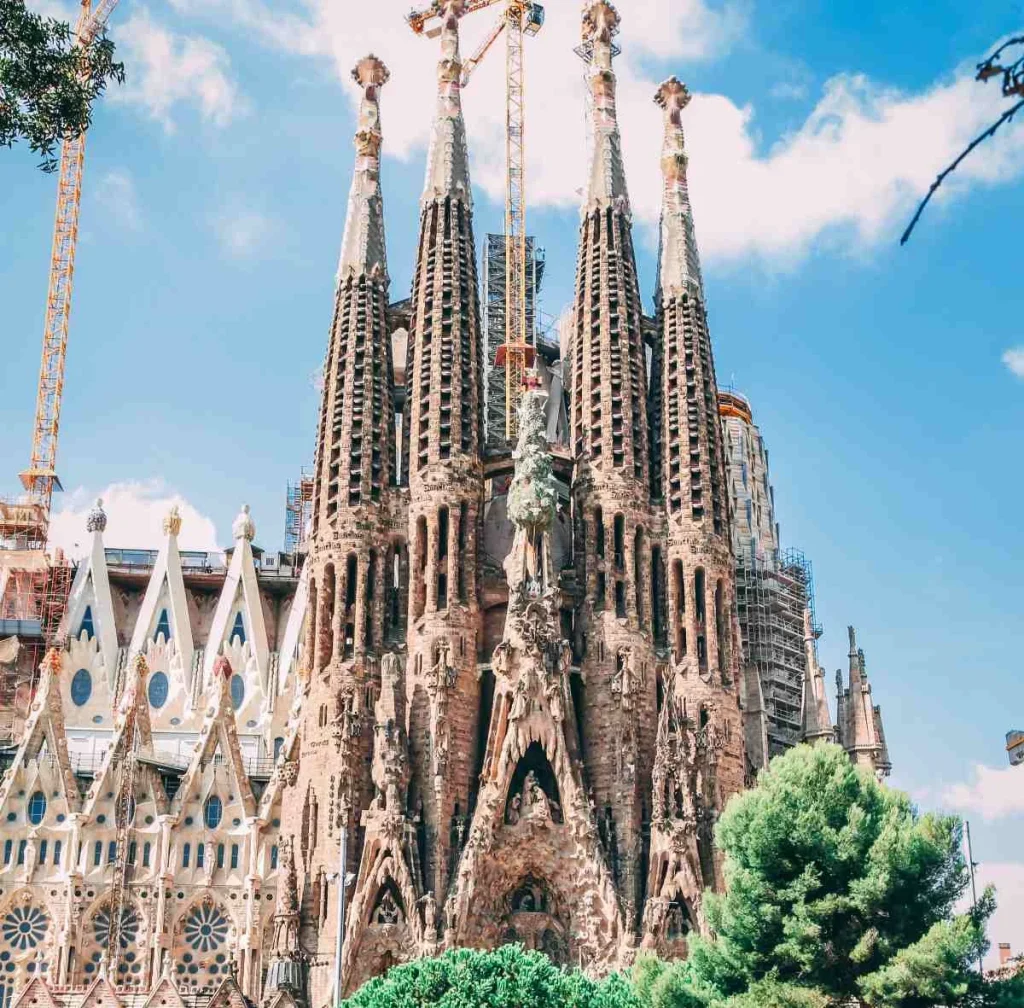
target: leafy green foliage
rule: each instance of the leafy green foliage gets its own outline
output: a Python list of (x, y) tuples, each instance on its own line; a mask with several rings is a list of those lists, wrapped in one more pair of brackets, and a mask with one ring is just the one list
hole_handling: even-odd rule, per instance
[(57, 144), (84, 131), (89, 126), (92, 103), (104, 90), (109, 80), (124, 81), (124, 66), (113, 61), (114, 44), (101, 35), (85, 50), (78, 45), (68, 24), (27, 11), (22, 0), (0, 0), (0, 145), (9, 147), (22, 139), (43, 158), (40, 168), (51, 172), (57, 165), (55, 154)]
[(953, 909), (965, 890), (969, 874), (961, 850), (961, 822), (954, 817), (920, 814), (904, 794), (880, 785), (869, 772), (855, 768), (839, 746), (802, 746), (773, 761), (755, 789), (733, 798), (717, 826), (716, 839), (725, 856), (726, 895), (706, 893), (704, 905), (713, 937), (693, 939), (688, 962), (678, 965), (639, 961), (633, 972), (634, 990), (650, 1008), (814, 1008), (860, 1002), (875, 1008), (918, 1008), (1002, 1005), (1012, 987), (982, 981), (975, 968), (985, 946), (984, 927), (994, 908), (994, 896), (987, 892), (974, 913), (956, 916)]
[(493, 951), (466, 949), (452, 950), (437, 958), (421, 959), (395, 967), (383, 976), (372, 979), (343, 1004), (343, 1008), (509, 1008), (641, 1008), (641, 1003), (624, 977), (614, 975), (603, 981), (593, 981), (581, 973), (560, 971), (545, 955), (526, 951), (519, 945), (508, 945)]

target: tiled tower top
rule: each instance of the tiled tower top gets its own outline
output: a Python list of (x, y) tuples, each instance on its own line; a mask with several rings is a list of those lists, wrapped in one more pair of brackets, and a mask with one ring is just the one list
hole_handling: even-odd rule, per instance
[(584, 43), (593, 49), (589, 82), (593, 100), (593, 155), (583, 206), (577, 267), (572, 364), (572, 412), (574, 452), (578, 459), (587, 459), (594, 474), (635, 480), (646, 492), (648, 473), (648, 437), (646, 417), (646, 372), (642, 334), (642, 303), (639, 295), (629, 207), (615, 107), (615, 76), (611, 68), (612, 38), (618, 28), (619, 16), (611, 5), (601, 0), (585, 8), (583, 19)]
[(699, 529), (728, 540), (727, 487), (714, 365), (686, 178), (687, 163), (680, 114), (690, 99), (686, 87), (674, 77), (662, 84), (654, 98), (664, 111), (665, 134), (662, 159), (663, 191), (660, 259), (656, 298), (659, 312), (661, 386), (657, 394), (662, 415), (661, 493), (671, 520), (685, 528)]
[(702, 281), (687, 180), (688, 157), (686, 153), (681, 113), (691, 100), (688, 90), (675, 76), (661, 84), (654, 101), (664, 110), (664, 138), (662, 154), (663, 193), (660, 244), (659, 298), (673, 297), (684, 292), (703, 298)]
[(459, 19), (463, 6), (462, 0), (446, 0), (444, 11), (438, 78), (438, 106), (433, 126), (421, 215), (419, 244), (413, 288), (413, 316), (409, 397), (409, 474), (412, 481), (436, 464), (480, 455), (482, 415), (482, 343), (467, 150), (458, 84), (462, 66), (459, 50)]
[(463, 66), (460, 53), (458, 21), (464, 10), (465, 0), (447, 0), (443, 4), (443, 22), (441, 32), (442, 55), (438, 65), (438, 83), (437, 108), (431, 135), (422, 201), (424, 205), (431, 201), (448, 197), (461, 200), (468, 209), (472, 203), (466, 132), (462, 111), (460, 80)]
[(602, 0), (584, 8), (582, 28), (584, 43), (593, 48), (588, 83), (592, 95), (593, 115), (593, 148), (583, 212), (614, 206), (628, 216), (630, 208), (622, 157), (621, 140), (616, 111), (616, 80), (612, 67), (613, 48), (612, 39), (619, 29), (620, 17), (615, 8)]
[(359, 62), (352, 74), (363, 93), (355, 142), (356, 159), (339, 264), (334, 315), (324, 371), (324, 384), (317, 449), (314, 518), (315, 531), (341, 528), (340, 518), (352, 509), (379, 502), (392, 478), (395, 461), (390, 342), (387, 333), (388, 284), (380, 177), (381, 141), (379, 95), (390, 74), (382, 62), (370, 55)]

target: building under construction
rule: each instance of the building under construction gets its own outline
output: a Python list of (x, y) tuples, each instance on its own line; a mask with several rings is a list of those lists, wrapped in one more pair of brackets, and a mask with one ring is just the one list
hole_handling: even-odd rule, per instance
[[(778, 547), (765, 454), (745, 400), (723, 397), (723, 421), (688, 185), (683, 120), (690, 93), (672, 76), (652, 96), (661, 110), (662, 221), (657, 276), (639, 276), (615, 98), (618, 13), (607, 0), (589, 0), (581, 20), (591, 140), (585, 161), (574, 296), (557, 346), (536, 322), (544, 258), (525, 232), (523, 42), (543, 24), (543, 10), (528, 0), (442, 0), (408, 18), (412, 29), (438, 46), (437, 87), (410, 289), (391, 299), (382, 186), (382, 97), (390, 72), (370, 55), (353, 69), (360, 96), (351, 186), (327, 337), (314, 470), (287, 491), (286, 553), (260, 551), (248, 507), (239, 512), (223, 555), (180, 549), (181, 514), (169, 511), (158, 550), (109, 550), (101, 503), (87, 517), (88, 550), (74, 570), (45, 551), (61, 379), (41, 383), (37, 439), (49, 453), (29, 470), (28, 503), (4, 510), (1, 596), (15, 632), (11, 709), (19, 714), (10, 745), (0, 748), (0, 1007), (116, 1008), (120, 1006), (326, 1008), (390, 966), (449, 948), (517, 943), (596, 973), (627, 966), (641, 947), (668, 958), (686, 956), (691, 936), (708, 930), (703, 894), (725, 885), (713, 828), (729, 798), (750, 784), (775, 746), (836, 737), (812, 645), (802, 670), (794, 642), (814, 642), (810, 567)], [(462, 89), (499, 34), (506, 40), (508, 156), (505, 235), (486, 244), (481, 289)], [(850, 681), (841, 698), (837, 736), (858, 763), (885, 771), (884, 735), (852, 634)], [(500, 3), (500, 18), (478, 53), (462, 58), (460, 19)], [(67, 327), (48, 316), (46, 360), (60, 366)], [(22, 640), (41, 675), (22, 689)], [(655, 291), (654, 317), (643, 314), (643, 289)]]

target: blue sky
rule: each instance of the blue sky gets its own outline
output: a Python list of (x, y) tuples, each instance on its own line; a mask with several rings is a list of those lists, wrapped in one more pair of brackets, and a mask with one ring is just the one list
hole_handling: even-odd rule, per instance
[[(971, 82), (972, 65), (1001, 37), (1024, 28), (1021, 3), (786, 0), (621, 0), (620, 110), (646, 299), (653, 291), (659, 121), (650, 97), (661, 78), (677, 72), (697, 95), (686, 115), (695, 217), (702, 250), (719, 378), (748, 394), (768, 445), (784, 542), (804, 549), (815, 564), (822, 661), (832, 670), (844, 662), (846, 623), (857, 626), (897, 767), (893, 780), (923, 801), (969, 814), (984, 877), (998, 881), (1005, 895), (993, 935), (1024, 951), (1024, 770), (1004, 771), (1003, 734), (1024, 724), (1021, 659), (1020, 437), (1024, 421), (1024, 335), (1020, 330), (1019, 247), (1012, 224), (1024, 217), (1024, 126), (1008, 129), (966, 164), (902, 250), (896, 241), (916, 201), (939, 169), (1003, 107), (996, 86)], [(372, 49), (394, 73), (384, 93), (385, 189), (393, 297), (409, 288), (436, 48), (406, 30), (404, 0), (379, 0), (371, 9), (348, 0), (257, 0), (121, 0), (111, 24), (130, 78), (99, 106), (89, 140), (59, 464), (68, 491), (61, 529), (75, 528), (91, 496), (119, 483), (108, 540), (143, 546), (170, 496), (187, 500), (185, 544), (223, 544), (240, 502), (251, 503), (264, 546), (280, 546), (285, 485), (311, 457), (317, 394), (313, 383), (325, 345), (352, 155), (352, 63)], [(528, 52), (530, 225), (549, 255), (545, 311), (557, 316), (570, 297), (584, 144), (576, 4), (550, 0), (547, 25)], [(0, 284), (5, 362), (0, 381), (0, 483), (11, 493), (28, 456), (56, 181), (36, 171), (29, 151), (0, 151)], [(484, 63), (465, 95), (478, 196), (477, 235), (501, 228), (500, 57)], [(478, 13), (465, 22), (467, 52), (492, 18)]]

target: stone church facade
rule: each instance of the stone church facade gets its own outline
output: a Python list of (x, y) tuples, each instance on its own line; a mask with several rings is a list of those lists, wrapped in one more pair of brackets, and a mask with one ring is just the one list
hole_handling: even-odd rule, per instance
[[(615, 103), (615, 8), (596, 0), (583, 13), (594, 136), (581, 210), (575, 296), (561, 361), (532, 375), (510, 451), (487, 448), (485, 366), (467, 139), (460, 99), (459, 0), (444, 0), (437, 92), (410, 300), (391, 302), (381, 189), (381, 98), (390, 74), (379, 58), (363, 58), (352, 73), (361, 94), (354, 169), (325, 364), (308, 553), (303, 559), (259, 552), (248, 508), (237, 517), (225, 564), (179, 550), (180, 515), (168, 514), (162, 549), (144, 558), (105, 548), (106, 514), (95, 508), (63, 628), (67, 644), (47, 654), (35, 692), (23, 695), (0, 789), (0, 1006), (279, 1004), (324, 1008), (392, 965), (458, 945), (489, 947), (515, 941), (596, 973), (630, 964), (640, 948), (684, 957), (689, 936), (705, 928), (701, 893), (725, 884), (711, 836), (719, 813), (759, 770), (744, 741), (764, 731), (757, 675), (745, 667), (737, 621), (726, 462), (703, 286), (689, 200), (682, 117), (690, 95), (675, 77), (661, 85), (663, 206), (654, 317), (644, 316)], [(886, 762), (879, 710), (872, 706), (862, 653), (851, 644), (851, 679), (839, 715), (839, 737), (862, 765)], [(810, 639), (804, 737), (836, 738)]]

